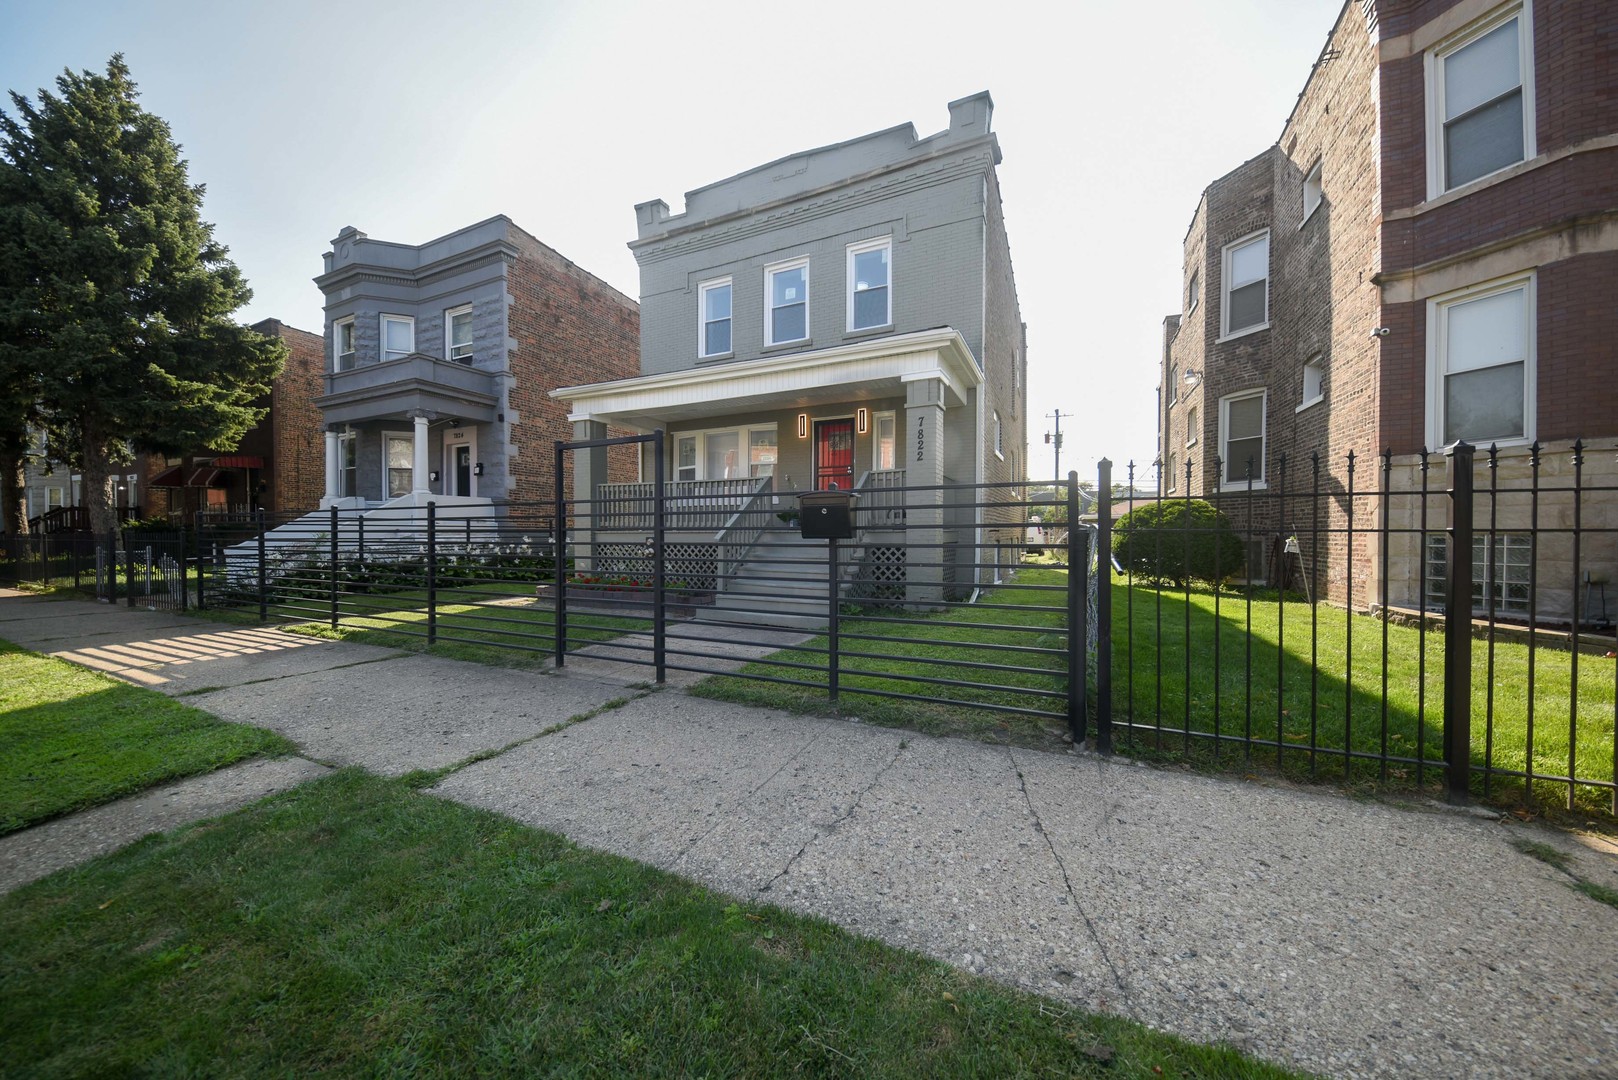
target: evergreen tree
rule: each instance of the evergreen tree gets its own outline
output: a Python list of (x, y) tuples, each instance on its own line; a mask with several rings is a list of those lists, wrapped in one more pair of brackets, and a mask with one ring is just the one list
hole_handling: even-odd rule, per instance
[[(190, 185), (186, 166), (165, 122), (142, 109), (122, 55), (113, 56), (104, 75), (66, 71), (56, 81), (57, 95), (41, 89), (36, 103), (13, 91), (14, 117), (0, 108), (0, 374), (9, 386), (29, 386), (71, 463), (82, 471), (82, 497), (97, 533), (115, 528), (108, 477), (135, 450), (171, 453), (232, 449), (264, 413), (253, 404), (265, 394), (284, 361), (284, 346), (233, 321), (231, 315), (252, 297), (244, 279), (200, 216), (204, 187)], [(10, 432), (17, 419), (0, 399), (0, 433)]]

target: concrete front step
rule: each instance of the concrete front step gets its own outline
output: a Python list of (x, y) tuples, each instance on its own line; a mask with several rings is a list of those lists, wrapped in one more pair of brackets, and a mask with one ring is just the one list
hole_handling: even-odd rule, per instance
[(743, 624), (764, 627), (811, 631), (824, 628), (827, 621), (824, 615), (817, 617), (805, 614), (797, 614), (784, 611), (739, 611), (717, 605), (713, 607), (701, 609), (693, 621), (699, 623)]

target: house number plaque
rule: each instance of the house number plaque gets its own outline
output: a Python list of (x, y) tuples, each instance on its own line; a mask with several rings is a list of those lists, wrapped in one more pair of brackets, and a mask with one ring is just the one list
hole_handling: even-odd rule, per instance
[(918, 415), (918, 425), (916, 433), (916, 454), (915, 461), (920, 462), (924, 461), (925, 441), (925, 417)]

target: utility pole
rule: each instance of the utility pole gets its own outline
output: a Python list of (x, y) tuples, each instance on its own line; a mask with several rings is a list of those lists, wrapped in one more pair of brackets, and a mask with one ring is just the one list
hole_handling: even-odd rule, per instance
[(1054, 431), (1045, 433), (1045, 442), (1053, 446), (1054, 454), (1054, 476), (1057, 482), (1061, 482), (1062, 476), (1060, 464), (1063, 436), (1061, 430), (1062, 413), (1058, 407), (1052, 414), (1046, 414), (1046, 419), (1054, 419)]

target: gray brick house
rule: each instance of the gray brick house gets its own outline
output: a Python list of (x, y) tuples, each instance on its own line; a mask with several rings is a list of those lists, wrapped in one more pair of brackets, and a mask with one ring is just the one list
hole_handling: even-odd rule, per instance
[[(736, 510), (749, 505), (791, 508), (803, 489), (857, 489), (861, 520), (873, 526), (906, 518), (911, 539), (954, 539), (967, 551), (994, 540), (994, 512), (975, 522), (951, 512), (950, 495), (937, 491), (899, 495), (891, 489), (907, 486), (1020, 482), (1025, 478), (1026, 351), (995, 169), (1001, 158), (987, 92), (950, 103), (948, 129), (921, 139), (910, 123), (780, 159), (686, 193), (684, 213), (672, 214), (662, 199), (638, 204), (634, 251), (641, 279), (640, 375), (633, 378), (566, 386), (552, 395), (568, 404), (576, 439), (601, 438), (608, 429), (666, 432), (664, 471), (671, 490)], [(595, 501), (597, 544), (612, 542), (612, 498), (646, 493), (639, 486), (602, 484), (601, 462), (581, 453), (575, 467), (575, 497)], [(937, 592), (937, 571), (911, 567), (910, 585)], [(726, 540), (706, 521), (687, 538), (695, 542), (704, 530), (722, 551)]]

